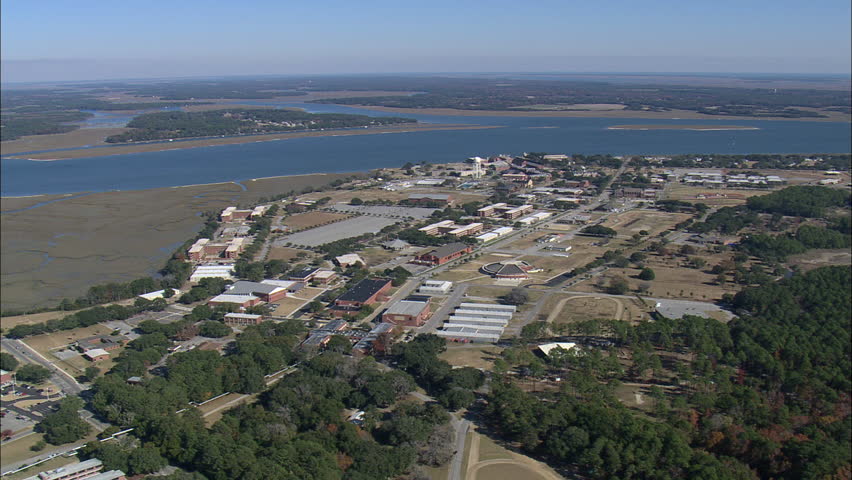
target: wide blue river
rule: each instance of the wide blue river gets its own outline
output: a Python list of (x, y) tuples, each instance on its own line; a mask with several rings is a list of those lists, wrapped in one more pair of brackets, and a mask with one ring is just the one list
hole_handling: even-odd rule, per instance
[[(440, 163), (459, 161), (475, 155), (484, 156), (503, 153), (517, 154), (526, 151), (557, 153), (666, 154), (691, 153), (846, 153), (852, 151), (852, 135), (849, 122), (762, 121), (752, 120), (668, 120), (577, 118), (531, 118), (406, 115), (427, 123), (494, 125), (501, 128), (471, 130), (441, 131), (307, 138), (45, 162), (4, 158), (0, 164), (2, 196), (15, 196), (93, 191), (132, 190), (322, 172), (349, 172), (421, 162)], [(760, 130), (698, 131), (672, 130), (607, 130), (609, 126), (624, 124), (680, 124), (696, 125), (731, 125), (754, 126)], [(341, 106), (257, 101), (256, 105), (294, 106), (317, 112), (361, 113), (376, 116), (382, 113)], [(110, 117), (111, 125), (123, 119)]]

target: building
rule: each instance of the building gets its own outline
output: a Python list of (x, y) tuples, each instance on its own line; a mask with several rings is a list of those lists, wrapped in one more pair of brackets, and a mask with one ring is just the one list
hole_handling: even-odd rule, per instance
[(438, 186), (442, 185), (445, 181), (444, 179), (427, 178), (425, 179), (417, 180), (414, 185), (421, 186)]
[(24, 480), (126, 480), (125, 473), (119, 470), (113, 470), (106, 472), (102, 472), (104, 466), (102, 461), (96, 458), (94, 458), (75, 464), (69, 465), (53, 470), (40, 472), (36, 475), (27, 478)]
[(254, 282), (241, 280), (236, 282), (223, 292), (223, 295), (242, 296), (253, 296), (267, 303), (273, 303), (286, 297), (288, 293), (294, 293), (304, 287), (304, 283), (294, 281), (274, 280), (264, 280), (261, 282)]
[(428, 235), (450, 235), (456, 237), (462, 237), (472, 235), (481, 232), (484, 226), (482, 223), (472, 223), (465, 225), (459, 225), (451, 220), (444, 220), (439, 222), (428, 225), (419, 229), (419, 231), (426, 233)]
[(97, 362), (103, 360), (109, 359), (109, 354), (106, 350), (98, 348), (94, 348), (96, 349), (91, 349), (84, 352), (83, 355), (84, 357), (93, 362)]
[(335, 300), (334, 304), (330, 308), (331, 312), (336, 316), (340, 316), (357, 313), (364, 305), (370, 305), (380, 301), (383, 295), (389, 291), (392, 285), (390, 279), (383, 278), (367, 279), (362, 280)]
[(482, 272), (492, 276), (493, 278), (500, 279), (529, 279), (528, 272), (534, 269), (534, 267), (526, 262), (522, 261), (507, 261), (503, 262), (498, 262), (487, 264), (481, 267)]
[(337, 278), (337, 273), (331, 270), (322, 269), (315, 272), (310, 280), (312, 284), (321, 284), (323, 285), (331, 283), (335, 279)]
[(226, 242), (213, 242), (209, 239), (205, 238), (198, 239), (188, 250), (188, 258), (192, 261), (197, 262), (212, 258), (218, 258), (237, 259), (247, 245), (246, 237), (235, 237)]
[(418, 288), (418, 293), (425, 294), (447, 294), (451, 290), (453, 283), (448, 281), (427, 280)]
[(257, 305), (263, 301), (261, 299), (253, 295), (237, 295), (221, 294), (208, 301), (208, 305), (215, 307), (215, 306), (226, 305), (235, 305), (241, 309), (245, 309)]
[(233, 271), (233, 267), (229, 265), (201, 265), (196, 267), (193, 273), (190, 277), (190, 282), (197, 283), (204, 278), (222, 278), (228, 280), (234, 280)]
[(452, 341), (465, 342), (487, 342), (496, 343), (499, 339), (518, 307), (508, 305), (465, 303), (461, 303), (436, 334)]
[(0, 386), (4, 387), (13, 383), (14, 382), (13, 377), (13, 373), (5, 370), (0, 369)]
[(234, 327), (242, 327), (256, 325), (260, 325), (263, 321), (263, 315), (236, 313), (227, 313), (223, 320), (225, 324)]
[(293, 281), (302, 282), (306, 283), (311, 281), (320, 269), (315, 267), (309, 267), (295, 272), (291, 272), (288, 276), (288, 280)]
[(302, 343), (300, 347), (308, 349), (311, 348), (316, 349), (323, 348), (330, 340), (333, 335), (343, 335), (349, 328), (349, 322), (339, 319), (337, 320), (333, 320), (320, 327), (313, 330), (308, 337)]
[(494, 240), (510, 233), (515, 230), (511, 227), (499, 227), (499, 228), (475, 237), (477, 241), (484, 243)]
[(534, 214), (520, 219), (518, 222), (525, 225), (530, 225), (544, 220), (553, 215), (548, 212), (539, 212)]
[(356, 354), (365, 355), (384, 355), (388, 352), (397, 328), (394, 324), (382, 322), (378, 324), (365, 336), (358, 341), (353, 347), (352, 352)]
[(499, 216), (503, 218), (511, 220), (528, 213), (531, 213), (534, 207), (531, 205), (527, 204), (519, 206), (512, 206), (502, 202), (480, 208), (477, 212), (478, 216), (483, 217), (488, 217)]
[(443, 204), (449, 206), (451, 206), (453, 202), (451, 196), (448, 194), (410, 194), (406, 203), (418, 205)]
[(554, 349), (561, 349), (567, 351), (571, 351), (576, 347), (576, 343), (564, 342), (557, 342), (553, 343), (543, 344), (537, 347), (542, 354), (546, 356), (550, 356)]
[(231, 222), (248, 220), (251, 216), (253, 210), (239, 210), (234, 206), (229, 206), (224, 209), (220, 214), (220, 220), (223, 222)]
[[(159, 298), (165, 298), (164, 296), (165, 290), (159, 290), (139, 295), (137, 296), (146, 300), (152, 301)], [(182, 293), (176, 289), (172, 289), (174, 293), (173, 296), (177, 297)]]
[(335, 263), (342, 268), (347, 268), (351, 266), (359, 263), (363, 266), (366, 266), (366, 262), (357, 254), (346, 254), (334, 258)]
[(472, 252), (472, 246), (464, 243), (454, 242), (437, 248), (415, 257), (413, 263), (428, 265), (441, 265)]
[(107, 351), (113, 351), (125, 345), (129, 340), (128, 338), (120, 335), (98, 335), (94, 336), (88, 337), (76, 341), (74, 345), (83, 352), (95, 349), (101, 349)]
[(391, 323), (396, 325), (412, 327), (420, 327), (427, 321), (431, 314), (430, 302), (428, 297), (421, 297), (417, 299), (408, 298), (395, 303), (386, 310), (382, 317), (383, 322)]

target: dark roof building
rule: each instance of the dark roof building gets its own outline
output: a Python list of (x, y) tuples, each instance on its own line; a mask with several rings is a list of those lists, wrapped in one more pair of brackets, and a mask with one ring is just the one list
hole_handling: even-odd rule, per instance
[(363, 305), (369, 305), (377, 302), (383, 294), (390, 290), (392, 285), (390, 279), (383, 278), (373, 279), (368, 278), (361, 281), (347, 291), (335, 300), (334, 304), (329, 308), (334, 315), (340, 316), (357, 313)]

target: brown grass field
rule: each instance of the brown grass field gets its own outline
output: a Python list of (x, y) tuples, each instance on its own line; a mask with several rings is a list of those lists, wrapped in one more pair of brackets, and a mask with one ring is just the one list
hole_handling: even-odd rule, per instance
[(286, 247), (271, 247), (268, 255), (266, 260), (271, 260), (276, 259), (283, 260), (287, 262), (296, 262), (300, 261), (297, 256), (300, 253), (311, 253), (304, 250)]
[(491, 345), (468, 345), (448, 344), (447, 350), (438, 357), (454, 366), (467, 366), (491, 370), (493, 366), (493, 361), (498, 357), (504, 348)]
[(22, 152), (81, 147), (92, 145), (103, 145), (106, 137), (119, 134), (129, 130), (125, 128), (81, 128), (70, 132), (58, 134), (38, 135), (27, 136), (14, 140), (0, 142), (0, 149), (4, 155), (10, 155)]
[[(217, 212), (229, 205), (255, 202), (260, 198), (310, 186), (320, 187), (349, 174), (316, 174), (299, 176), (270, 178), (243, 182), (247, 191), (232, 183), (224, 183), (137, 191), (96, 193), (60, 201), (21, 212), (3, 214), (0, 218), (0, 249), (4, 257), (0, 269), (0, 286), (2, 290), (2, 307), (3, 311), (53, 305), (63, 298), (82, 296), (91, 285), (127, 281), (151, 274), (163, 266), (171, 253), (186, 240), (191, 239), (202, 226), (202, 219), (197, 214), (201, 212)], [(2, 198), (2, 210), (12, 210), (28, 206), (51, 197)]]
[(288, 316), (295, 312), (298, 308), (307, 301), (303, 299), (287, 297), (280, 300), (276, 302), (280, 305), (273, 313), (274, 315), (281, 316)]
[(370, 267), (382, 264), (391, 260), (397, 257), (399, 253), (379, 247), (370, 247), (362, 250), (358, 253)]
[[(4, 476), (4, 480), (20, 480), (28, 478), (42, 471), (53, 470), (80, 462), (76, 457), (71, 457), (59, 456), (51, 459), (34, 467), (22, 471), (15, 474)], [(4, 444), (4, 451), (3, 458), (10, 463), (32, 457), (36, 452), (29, 451), (29, 447), (16, 447), (16, 449), (23, 450), (29, 453), (29, 457), (25, 454), (22, 456), (15, 451), (10, 454), (10, 460), (6, 460), (6, 444)], [(25, 441), (30, 439), (31, 436), (13, 443)], [(19, 460), (15, 460), (16, 456)]]
[(28, 337), (23, 340), (26, 344), (40, 353), (50, 360), (54, 359), (50, 351), (67, 345), (82, 338), (96, 335), (109, 334), (112, 330), (105, 326), (99, 324), (92, 326)]
[(297, 214), (285, 218), (281, 223), (288, 226), (295, 231), (307, 229), (326, 224), (339, 220), (347, 219), (350, 215), (317, 211), (305, 213)]
[(631, 210), (610, 216), (602, 225), (614, 229), (621, 235), (626, 235), (631, 236), (638, 233), (643, 230), (648, 232), (650, 236), (656, 235), (691, 217), (689, 214), (660, 212), (655, 210)]
[(798, 265), (803, 271), (807, 271), (824, 266), (839, 265), (848, 265), (852, 264), (852, 253), (848, 250), (842, 248), (837, 250), (812, 250), (805, 253), (789, 257), (788, 262), (789, 265)]

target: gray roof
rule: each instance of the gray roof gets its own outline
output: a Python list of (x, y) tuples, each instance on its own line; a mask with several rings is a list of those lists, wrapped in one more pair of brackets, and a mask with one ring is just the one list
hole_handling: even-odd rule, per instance
[(385, 313), (388, 314), (417, 316), (428, 306), (428, 302), (407, 300), (402, 300), (390, 306)]
[(469, 245), (464, 243), (459, 242), (455, 242), (436, 248), (428, 253), (438, 258), (442, 258), (451, 255), (469, 248)]
[(248, 281), (237, 281), (227, 290), (224, 293), (228, 295), (242, 295), (265, 294), (269, 294), (276, 290), (283, 288), (277, 285), (266, 284)]

